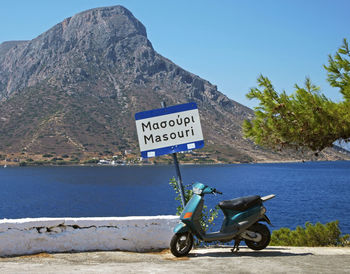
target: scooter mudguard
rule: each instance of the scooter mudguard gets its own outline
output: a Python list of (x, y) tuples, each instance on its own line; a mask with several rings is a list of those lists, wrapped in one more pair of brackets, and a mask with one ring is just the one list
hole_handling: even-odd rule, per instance
[(260, 220), (261, 221), (268, 223), (270, 225), (272, 225), (268, 217), (264, 214)]
[(176, 233), (181, 233), (189, 231), (188, 225), (187, 227), (186, 224), (185, 224), (181, 222), (182, 223), (177, 224), (173, 231), (176, 235)]

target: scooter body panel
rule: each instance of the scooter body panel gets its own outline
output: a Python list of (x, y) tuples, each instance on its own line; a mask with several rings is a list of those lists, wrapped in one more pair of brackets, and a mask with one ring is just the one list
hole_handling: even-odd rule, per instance
[(203, 197), (199, 195), (195, 194), (194, 194), (191, 199), (187, 204), (180, 217), (180, 220), (186, 225), (187, 229), (187, 231), (191, 231), (196, 237), (202, 240), (202, 236), (204, 232), (200, 223), (201, 215), (203, 209), (204, 201)]
[(263, 216), (264, 212), (264, 207), (260, 205), (256, 206), (248, 209), (244, 211), (242, 211), (222, 210), (225, 216), (220, 232), (225, 233), (233, 232), (235, 231), (238, 233), (250, 226), (259, 220)]
[(188, 232), (190, 230), (188, 226), (182, 222), (178, 224), (177, 224), (173, 231), (175, 233), (181, 233)]
[(180, 219), (182, 222), (177, 225), (174, 229), (174, 233), (180, 233), (190, 231), (199, 238), (202, 239), (201, 235), (199, 234), (202, 232), (202, 228), (199, 221), (200, 220), (200, 216), (202, 211), (204, 202), (202, 197), (200, 195), (194, 194), (191, 199), (187, 204), (184, 209), (180, 217)]
[[(180, 217), (181, 220), (184, 221), (193, 220), (194, 214), (194, 213), (198, 207), (199, 204), (203, 198), (199, 195), (194, 194), (190, 200), (185, 207)], [(191, 217), (190, 214), (190, 213), (192, 213)]]

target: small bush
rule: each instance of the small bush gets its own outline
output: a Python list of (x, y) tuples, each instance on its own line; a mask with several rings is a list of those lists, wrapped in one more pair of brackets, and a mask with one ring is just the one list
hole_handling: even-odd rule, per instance
[(342, 237), (339, 227), (339, 221), (335, 221), (324, 224), (317, 222), (314, 226), (310, 222), (306, 222), (305, 227), (297, 226), (296, 230), (291, 230), (288, 228), (282, 228), (278, 230), (273, 231), (270, 245), (279, 246), (306, 246), (310, 247), (321, 246), (346, 246), (350, 245), (349, 240), (350, 236), (347, 234)]
[(90, 160), (86, 160), (82, 163), (87, 164), (96, 164), (100, 161), (97, 159), (88, 159)]
[(70, 162), (78, 162), (81, 160), (79, 158), (75, 157), (71, 159), (70, 158)]
[(44, 165), (48, 163), (47, 161), (34, 161), (30, 163), (33, 165)]
[(61, 161), (64, 159), (61, 158), (55, 157), (50, 160), (53, 162)]
[(57, 165), (65, 165), (70, 164), (70, 162), (62, 160), (59, 160), (54, 163)]
[[(204, 205), (201, 217), (201, 221), (200, 222), (202, 227), (204, 231), (206, 231), (214, 227), (215, 225), (214, 220), (217, 218), (218, 214), (219, 207), (217, 206), (213, 209), (208, 209), (206, 205)], [(183, 208), (181, 200), (181, 196), (176, 179), (172, 178), (169, 183), (173, 188), (175, 191), (176, 195), (175, 200), (179, 201), (180, 205), (177, 208), (176, 215), (181, 215), (182, 212), (184, 208)], [(186, 203), (191, 199), (193, 195), (192, 187), (193, 186), (189, 185), (184, 186), (185, 201)]]

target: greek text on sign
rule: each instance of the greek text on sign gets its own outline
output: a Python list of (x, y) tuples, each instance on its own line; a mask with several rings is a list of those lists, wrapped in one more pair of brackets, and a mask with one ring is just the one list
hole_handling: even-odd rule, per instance
[(203, 136), (200, 121), (198, 109), (196, 103), (188, 103), (164, 108), (141, 112), (135, 114), (136, 125), (141, 153), (142, 158), (152, 157), (172, 153), (200, 148), (204, 146)]

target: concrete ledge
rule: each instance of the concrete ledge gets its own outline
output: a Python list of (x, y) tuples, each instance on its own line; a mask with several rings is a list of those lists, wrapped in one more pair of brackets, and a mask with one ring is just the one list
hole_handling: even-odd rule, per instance
[(117, 251), (64, 253), (46, 254), (40, 254), (28, 256), (0, 258), (0, 265), (1, 273), (57, 273), (61, 274), (84, 273), (164, 273), (168, 274), (189, 273), (193, 274), (212, 273), (216, 274), (233, 273), (273, 273), (277, 274), (284, 273), (304, 273), (308, 274), (319, 273), (338, 273), (350, 274), (350, 248), (336, 248), (328, 247), (320, 248), (298, 247), (268, 247), (261, 251), (256, 251), (243, 247), (236, 253), (231, 253), (231, 246), (216, 248), (202, 248), (191, 250), (188, 256), (181, 258), (176, 258), (167, 250), (161, 252), (143, 253), (134, 253)]
[(0, 220), (0, 256), (19, 255), (43, 252), (57, 252), (106, 250), (144, 251), (161, 249), (169, 247), (170, 240), (173, 234), (172, 230), (179, 221), (179, 216), (166, 215), (166, 216), (113, 217), (73, 218), (37, 218), (15, 219), (6, 219)]

